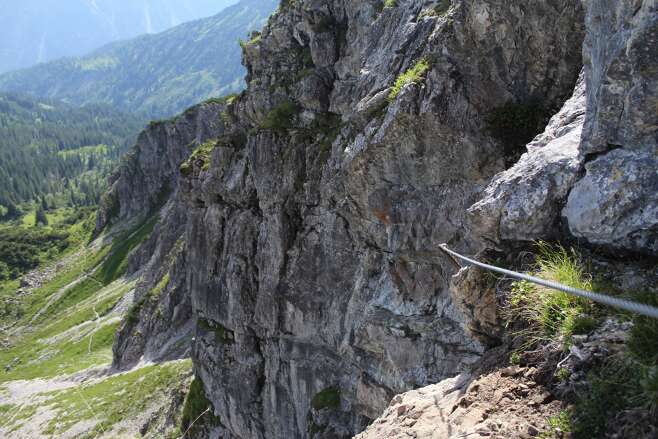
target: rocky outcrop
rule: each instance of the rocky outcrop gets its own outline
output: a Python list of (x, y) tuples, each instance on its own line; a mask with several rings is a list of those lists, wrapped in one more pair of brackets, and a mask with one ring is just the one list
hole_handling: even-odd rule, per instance
[(193, 107), (170, 121), (162, 121), (152, 122), (139, 136), (135, 147), (123, 159), (120, 165), (110, 178), (110, 188), (103, 198), (97, 217), (96, 229), (98, 233), (109, 225), (137, 219), (142, 219), (160, 208), (168, 201), (174, 198), (180, 176), (179, 168), (182, 162), (189, 157), (195, 147), (218, 135), (223, 126), (219, 116), (225, 106), (221, 103), (209, 102)]
[[(249, 89), (232, 104), (225, 118), (234, 122), (206, 160), (195, 164), (185, 183), (190, 222), (186, 237), (186, 270), (195, 314), (199, 320), (193, 351), (195, 367), (220, 422), (216, 433), (221, 437), (350, 437), (382, 412), (393, 395), (449, 377), (469, 368), (493, 340), (495, 302), (477, 292), (450, 289), (454, 263), (439, 252), (438, 244), (449, 241), (462, 250), (470, 246), (464, 225), (467, 208), (491, 177), (505, 168), (505, 156), (515, 145), (490, 133), (488, 120), (502, 108), (526, 108), (540, 96), (546, 108), (559, 107), (572, 91), (580, 69), (581, 11), (577, 0), (555, 4), (504, 4), (485, 1), (454, 2), (449, 9), (419, 1), (398, 2), (398, 7), (380, 10), (378, 1), (350, 2), (337, 0), (326, 2), (287, 2), (272, 18), (259, 37), (244, 46)], [(391, 97), (393, 82), (422, 59), (431, 67)]]
[(496, 177), (483, 193), (483, 198), (469, 209), (474, 235), (483, 237), (491, 243), (526, 241), (564, 236), (563, 229), (568, 229), (573, 236), (590, 243), (611, 249), (658, 254), (658, 210), (656, 206), (658, 126), (656, 108), (658, 101), (657, 37), (658, 15), (655, 1), (608, 1), (587, 2), (587, 36), (584, 47), (584, 76), (573, 97), (552, 121), (544, 134), (528, 145), (528, 151), (515, 166)]
[(510, 368), (476, 378), (467, 374), (463, 374), (436, 384), (396, 396), (382, 415), (362, 434), (357, 435), (354, 439), (406, 438), (411, 437), (421, 439), (455, 439), (469, 437), (485, 437), (493, 439), (526, 438), (538, 437), (542, 432), (549, 434), (544, 427), (547, 418), (559, 416), (560, 403), (532, 379), (532, 370), (515, 367)]
[(482, 199), (469, 208), (469, 217), (473, 235), (494, 244), (555, 238), (561, 235), (560, 221), (561, 211), (567, 196), (582, 173), (585, 158), (581, 151), (581, 139), (586, 110), (585, 78), (582, 73), (573, 95), (550, 121), (544, 133), (540, 135), (527, 146), (528, 150), (513, 167), (497, 175), (484, 191)]
[(185, 265), (185, 232), (187, 221), (187, 211), (180, 191), (181, 165), (201, 145), (222, 133), (224, 125), (220, 117), (226, 106), (220, 102), (211, 102), (194, 107), (172, 120), (153, 123), (140, 135), (137, 144), (112, 177), (110, 190), (105, 196), (97, 217), (97, 228), (99, 232), (110, 224), (134, 225), (149, 221), (157, 222), (149, 238), (129, 256), (128, 273), (139, 277), (131, 312), (114, 340), (114, 368), (125, 369), (141, 361), (157, 361), (179, 358), (189, 352), (194, 326), (191, 303), (184, 270), (176, 268)]
[(658, 137), (658, 14), (658, 6), (654, 0), (636, 1), (611, 1), (599, 0), (588, 3), (587, 19), (588, 33), (584, 48), (588, 93), (588, 113), (583, 135), (582, 153), (593, 159), (586, 167), (585, 176), (575, 186), (569, 197), (564, 213), (572, 234), (591, 243), (618, 249), (658, 254), (658, 209), (656, 205)]

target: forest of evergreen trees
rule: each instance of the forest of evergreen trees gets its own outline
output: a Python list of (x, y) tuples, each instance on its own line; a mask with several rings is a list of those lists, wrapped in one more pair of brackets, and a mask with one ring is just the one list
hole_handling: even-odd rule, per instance
[(59, 102), (43, 101), (13, 94), (0, 94), (0, 219), (10, 219), (20, 216), (20, 207), (33, 202), (48, 209), (70, 206), (87, 206), (96, 204), (104, 190), (107, 177), (122, 155), (132, 144), (144, 120), (134, 115), (121, 114), (105, 105), (91, 105), (76, 107)]

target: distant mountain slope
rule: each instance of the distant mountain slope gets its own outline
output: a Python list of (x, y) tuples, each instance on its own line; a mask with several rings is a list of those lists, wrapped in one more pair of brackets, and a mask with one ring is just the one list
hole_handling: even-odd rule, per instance
[(0, 0), (2, 11), (0, 15), (0, 72), (29, 67), (37, 63), (50, 61), (65, 56), (80, 56), (111, 42), (134, 37), (146, 33), (160, 32), (185, 22), (214, 15), (226, 7), (234, 4), (238, 0), (22, 0), (18, 1)]
[(128, 41), (111, 44), (85, 57), (63, 59), (24, 70), (0, 75), (0, 89), (65, 100), (75, 104), (98, 102), (108, 103), (124, 111), (133, 112), (143, 112), (156, 117), (172, 115), (206, 98), (238, 91), (242, 88), (244, 72), (238, 40), (247, 38), (248, 32), (260, 28), (277, 5), (279, 0), (244, 0), (212, 17), (183, 24), (157, 35), (147, 35)]
[(104, 105), (89, 105), (79, 108), (52, 101), (37, 101), (23, 96), (0, 94), (0, 218), (16, 214), (14, 206), (27, 202), (44, 200), (49, 206), (91, 205), (97, 201), (106, 184), (106, 178), (120, 157), (132, 143), (143, 122), (133, 115), (121, 114)]

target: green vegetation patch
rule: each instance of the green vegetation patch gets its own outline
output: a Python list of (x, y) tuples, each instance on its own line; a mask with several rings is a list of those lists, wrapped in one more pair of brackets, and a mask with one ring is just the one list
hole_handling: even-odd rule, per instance
[(187, 160), (181, 165), (180, 170), (183, 175), (190, 175), (195, 166), (197, 166), (206, 172), (210, 168), (212, 151), (214, 150), (218, 143), (218, 139), (212, 139), (198, 146)]
[[(598, 324), (596, 306), (591, 302), (568, 294), (543, 287), (524, 281), (520, 281), (513, 284), (510, 300), (510, 317), (514, 319), (520, 318), (528, 323), (530, 327), (521, 334), (529, 340), (529, 344), (533, 344), (543, 340), (561, 339), (568, 345), (572, 335), (586, 333), (594, 329)], [(562, 247), (539, 243), (538, 247), (537, 268), (535, 275), (544, 279), (553, 281), (576, 288), (592, 291), (592, 279), (586, 272), (578, 255), (573, 251), (569, 252)]]
[(427, 58), (423, 58), (412, 67), (398, 77), (388, 97), (388, 101), (394, 101), (404, 86), (414, 83), (421, 83), (425, 78), (426, 73), (431, 69), (431, 63)]
[[(115, 238), (112, 244), (92, 253), (82, 252), (78, 257), (68, 261), (66, 269), (52, 280), (23, 299), (19, 304), (14, 304), (20, 312), (14, 312), (11, 317), (20, 319), (18, 324), (32, 328), (11, 341), (14, 345), (0, 351), (0, 364), (8, 365), (6, 370), (0, 370), (0, 382), (17, 379), (27, 379), (39, 377), (51, 377), (56, 375), (75, 372), (93, 366), (108, 363), (111, 359), (111, 347), (118, 324), (106, 324), (97, 328), (95, 321), (110, 312), (133, 285), (129, 283), (115, 282), (125, 273), (129, 253), (149, 235), (158, 219), (154, 216), (131, 231)], [(11, 292), (3, 290), (3, 300), (9, 300)], [(76, 328), (72, 333), (63, 333)]]
[(0, 282), (14, 279), (44, 263), (55, 260), (67, 251), (75, 247), (88, 238), (93, 227), (93, 212), (89, 209), (61, 209), (45, 211), (41, 206), (37, 212), (46, 217), (40, 223), (49, 227), (36, 227), (37, 223), (34, 212), (25, 215), (22, 222), (0, 225)]
[(278, 131), (284, 131), (288, 129), (293, 128), (293, 124), (295, 117), (299, 111), (298, 105), (291, 101), (285, 101), (274, 107), (266, 116), (260, 126), (263, 129)]
[(205, 393), (202, 380), (197, 375), (192, 382), (188, 393), (185, 399), (181, 422), (181, 431), (187, 431), (192, 425), (199, 426), (219, 423), (219, 419), (214, 415), (212, 403), (208, 399)]
[(110, 431), (112, 427), (142, 412), (155, 402), (168, 398), (171, 391), (185, 385), (191, 373), (191, 360), (185, 360), (144, 367), (125, 374), (115, 375), (100, 382), (48, 394), (52, 398), (44, 404), (59, 412), (57, 416), (49, 423), (43, 433), (58, 437), (82, 420), (96, 420), (99, 424), (86, 436), (91, 438)]
[(197, 324), (199, 328), (206, 332), (210, 332), (215, 334), (215, 342), (222, 344), (233, 344), (235, 340), (234, 332), (220, 324), (203, 318), (199, 318)]
[(149, 237), (155, 226), (159, 220), (159, 216), (156, 214), (139, 225), (136, 229), (121, 236), (115, 238), (112, 243), (109, 256), (102, 264), (99, 269), (95, 274), (95, 278), (103, 284), (107, 285), (124, 274), (127, 268), (129, 253)]
[(316, 410), (329, 409), (336, 409), (340, 408), (340, 390), (335, 387), (329, 387), (316, 394), (312, 399), (311, 404), (312, 408)]
[[(591, 439), (607, 437), (611, 422), (621, 413), (641, 409), (655, 417), (658, 412), (658, 323), (653, 319), (599, 306), (587, 300), (525, 282), (515, 282), (512, 287), (509, 312), (510, 321), (524, 322), (527, 328), (518, 333), (525, 343), (521, 350), (558, 339), (568, 348), (573, 334), (585, 334), (593, 331), (606, 316), (614, 316), (620, 320), (632, 319), (633, 323), (626, 351), (599, 361), (589, 370), (587, 378), (589, 389), (579, 391), (571, 409), (553, 418), (548, 419), (549, 432), (541, 437), (556, 437), (570, 432), (575, 439)], [(539, 243), (535, 274), (542, 278), (585, 290), (596, 291), (596, 285), (580, 255), (573, 250), (569, 251), (560, 246)], [(654, 305), (658, 305), (658, 296), (654, 293), (644, 294), (618, 293), (634, 300)], [(646, 424), (625, 426), (636, 430), (624, 432), (632, 437), (644, 437)], [(556, 378), (563, 382), (569, 380), (569, 369), (559, 369), (556, 373)], [(520, 362), (520, 355), (515, 351), (510, 359), (514, 363)]]
[[(588, 377), (590, 388), (585, 392), (581, 392), (573, 410), (572, 417), (573, 438), (578, 439), (591, 439), (607, 437), (609, 421), (622, 411), (637, 408), (643, 408), (648, 409), (655, 414), (656, 406), (658, 399), (658, 373), (656, 373), (656, 366), (648, 367), (623, 358), (615, 358), (589, 372)], [(639, 432), (645, 425), (638, 425), (638, 434), (631, 437), (646, 437)]]
[(38, 340), (32, 339), (17, 346), (0, 352), (0, 363), (8, 366), (0, 371), (0, 382), (24, 379), (44, 378), (76, 372), (92, 366), (110, 363), (112, 356), (112, 346), (118, 323), (104, 325), (91, 331), (85, 336), (76, 341), (68, 339), (50, 343), (46, 340)]

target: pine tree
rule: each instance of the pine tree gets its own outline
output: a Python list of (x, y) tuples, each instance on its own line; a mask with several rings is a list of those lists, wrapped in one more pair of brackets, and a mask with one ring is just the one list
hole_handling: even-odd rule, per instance
[(35, 225), (40, 225), (47, 226), (48, 224), (48, 220), (44, 209), (43, 206), (39, 206), (39, 207), (36, 212), (35, 219)]

